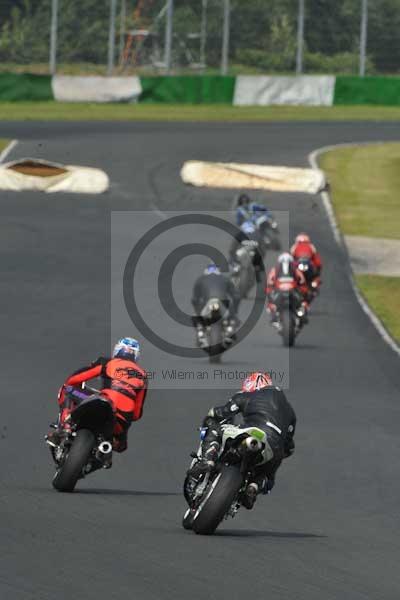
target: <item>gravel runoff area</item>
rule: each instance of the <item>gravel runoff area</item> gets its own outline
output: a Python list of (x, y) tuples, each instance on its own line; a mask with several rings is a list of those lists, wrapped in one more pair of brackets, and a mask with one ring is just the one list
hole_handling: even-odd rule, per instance
[(354, 273), (359, 274), (364, 274), (379, 275), (393, 277), (400, 277), (400, 240), (396, 240), (358, 236), (345, 236), (345, 240), (348, 248)]

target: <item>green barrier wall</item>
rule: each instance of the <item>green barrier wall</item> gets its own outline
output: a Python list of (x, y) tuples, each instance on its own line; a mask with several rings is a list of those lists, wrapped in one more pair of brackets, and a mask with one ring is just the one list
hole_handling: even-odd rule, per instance
[(364, 104), (377, 105), (400, 105), (400, 77), (351, 77), (337, 76), (336, 81), (334, 99), (334, 105), (360, 105)]
[(203, 103), (207, 104), (220, 103), (232, 104), (235, 84), (235, 77), (207, 76), (158, 76), (154, 77), (141, 77), (142, 93), (138, 102), (149, 103), (183, 103), (198, 104)]
[(5, 73), (0, 75), (0, 101), (28, 101), (35, 100), (39, 101), (52, 100), (53, 96), (51, 84), (51, 76), (43, 75)]
[[(232, 76), (195, 76), (163, 76), (141, 77), (142, 93), (139, 99), (139, 103), (148, 103), (227, 104), (233, 104), (234, 91), (236, 78)], [(367, 77), (363, 78), (347, 76), (337, 76), (334, 95), (334, 105), (400, 105), (400, 77)], [(0, 75), (0, 101), (46, 101), (54, 99), (50, 75), (19, 74), (5, 73)]]

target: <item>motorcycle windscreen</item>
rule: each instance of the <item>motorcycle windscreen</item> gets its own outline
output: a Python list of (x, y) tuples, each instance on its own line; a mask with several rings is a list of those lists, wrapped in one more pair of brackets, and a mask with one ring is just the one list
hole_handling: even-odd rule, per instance
[(106, 437), (111, 437), (114, 423), (114, 416), (112, 408), (109, 402), (101, 398), (95, 397), (82, 401), (76, 409), (72, 412), (71, 417), (72, 421), (81, 429), (89, 429), (95, 433), (102, 434)]

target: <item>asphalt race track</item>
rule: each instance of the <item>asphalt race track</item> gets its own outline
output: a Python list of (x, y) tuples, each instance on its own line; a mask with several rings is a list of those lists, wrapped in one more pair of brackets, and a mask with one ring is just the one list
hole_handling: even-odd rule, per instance
[[(5, 600), (105, 599), (164, 600), (253, 597), (286, 600), (398, 600), (400, 591), (399, 544), (400, 447), (399, 364), (397, 356), (383, 342), (359, 306), (351, 288), (344, 256), (336, 245), (319, 198), (298, 194), (268, 195), (273, 210), (289, 210), (291, 235), (305, 228), (317, 243), (325, 262), (323, 293), (315, 304), (313, 317), (290, 354), (290, 388), (287, 395), (298, 413), (297, 452), (283, 466), (271, 497), (260, 498), (253, 512), (241, 511), (235, 520), (224, 523), (214, 537), (198, 537), (180, 528), (185, 504), (180, 491), (190, 452), (198, 446), (196, 428), (209, 406), (226, 401), (229, 389), (157, 389), (149, 393), (143, 419), (131, 428), (129, 452), (115, 457), (113, 469), (87, 478), (74, 494), (62, 495), (51, 489), (52, 463), (42, 438), (56, 413), (55, 396), (65, 376), (110, 348), (110, 210), (229, 210), (231, 192), (187, 189), (177, 175), (184, 159), (232, 160), (306, 166), (309, 151), (333, 143), (400, 139), (400, 123), (372, 123), (178, 124), (70, 123), (1, 124), (1, 136), (21, 140), (9, 158), (32, 155), (105, 168), (112, 180), (109, 194), (90, 196), (1, 193), (1, 358), (3, 380), (0, 427), (0, 599)], [(264, 320), (225, 360), (236, 367), (263, 362), (266, 366), (281, 342)], [(158, 367), (158, 351), (143, 341), (143, 364), (150, 370)], [(164, 366), (191, 368), (197, 361), (164, 355)], [(188, 296), (196, 273), (177, 283)], [(130, 232), (134, 240), (144, 232), (138, 227)], [(190, 330), (181, 335), (190, 341)]]

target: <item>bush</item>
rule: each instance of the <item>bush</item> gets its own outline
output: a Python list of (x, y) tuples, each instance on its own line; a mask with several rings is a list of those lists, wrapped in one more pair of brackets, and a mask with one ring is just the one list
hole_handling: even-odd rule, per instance
[(291, 57), (283, 54), (275, 53), (269, 53), (263, 50), (251, 49), (241, 49), (236, 52), (234, 61), (246, 66), (255, 67), (261, 70), (269, 72), (278, 72), (293, 71), (295, 67), (295, 56)]
[[(309, 73), (347, 74), (357, 74), (359, 69), (359, 54), (357, 53), (344, 52), (331, 55), (326, 55), (319, 53), (312, 53), (306, 52), (305, 54), (304, 61), (305, 71)], [(366, 67), (368, 74), (372, 74), (375, 70), (372, 60), (368, 57)]]
[[(346, 74), (357, 74), (359, 67), (359, 57), (358, 53), (351, 53), (347, 52), (328, 55), (306, 52), (304, 58), (304, 72), (309, 73)], [(267, 52), (262, 50), (250, 49), (244, 49), (236, 51), (235, 62), (245, 66), (256, 68), (261, 71), (274, 73), (285, 72), (293, 73), (295, 70), (295, 55)], [(366, 66), (367, 74), (374, 74), (375, 68), (372, 60), (368, 57)]]

